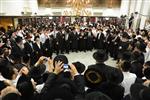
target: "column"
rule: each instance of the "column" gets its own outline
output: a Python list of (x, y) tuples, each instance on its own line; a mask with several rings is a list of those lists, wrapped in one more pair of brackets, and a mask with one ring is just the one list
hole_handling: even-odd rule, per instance
[[(140, 19), (140, 15), (139, 14), (135, 14), (134, 19), (133, 26), (133, 30), (135, 31), (138, 27), (139, 29)], [(139, 12), (141, 11), (143, 4), (143, 0), (138, 0), (136, 1), (135, 12), (141, 13)]]
[(120, 15), (128, 15), (129, 11), (129, 7), (130, 3), (129, 5), (130, 1), (131, 0), (122, 0), (121, 3), (120, 11)]
[[(143, 0), (143, 4), (144, 3), (142, 8), (143, 8), (140, 13), (141, 14), (143, 14), (139, 16), (141, 16), (140, 29), (143, 29), (145, 26), (145, 22), (149, 15), (150, 18), (150, 12), (149, 14), (150, 6), (150, 1), (148, 0)], [(143, 16), (143, 15), (147, 15), (148, 16)]]

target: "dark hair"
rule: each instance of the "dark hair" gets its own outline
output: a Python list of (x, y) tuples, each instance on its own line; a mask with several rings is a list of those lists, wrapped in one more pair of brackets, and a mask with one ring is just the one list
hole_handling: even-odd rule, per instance
[(122, 70), (125, 72), (129, 71), (131, 67), (131, 63), (128, 61), (124, 61), (121, 65)]
[(29, 75), (33, 78), (36, 83), (37, 81), (37, 84), (39, 84), (43, 83), (43, 78), (42, 80), (43, 77), (42, 76), (44, 73), (46, 69), (46, 66), (43, 64), (39, 64), (39, 65), (32, 67), (29, 73)]
[(17, 84), (17, 88), (18, 90), (21, 94), (23, 99), (25, 100), (26, 97), (26, 100), (32, 97), (34, 93), (34, 89), (33, 85), (31, 81), (23, 81), (25, 82), (20, 82), (22, 83)]
[(47, 81), (49, 74), (50, 73), (45, 72), (42, 76), (43, 82), (45, 83)]
[(146, 61), (144, 65), (148, 67), (150, 67), (150, 61), (147, 61), (147, 63)]
[(28, 55), (27, 55), (23, 56), (23, 57), (22, 61), (26, 64), (29, 62), (30, 58)]
[(122, 71), (116, 68), (112, 68), (114, 69), (111, 69), (109, 73), (107, 75), (108, 79), (111, 83), (120, 84), (123, 80), (123, 75)]
[(73, 62), (72, 64), (74, 65), (79, 73), (83, 73), (84, 72), (86, 67), (85, 66), (83, 63), (79, 62)]
[(37, 38), (41, 38), (39, 36), (35, 36), (34, 40), (35, 42)]
[(148, 79), (150, 79), (150, 68), (146, 68), (144, 71), (144, 76)]
[(4, 78), (9, 79), (11, 80), (13, 75), (14, 73), (15, 75), (14, 69), (12, 64), (6, 60), (2, 60), (0, 63), (0, 70), (1, 74)]
[(121, 59), (123, 60), (130, 61), (131, 59), (131, 52), (127, 51), (125, 52), (121, 55)]
[(55, 63), (56, 62), (60, 61), (63, 62), (64, 64), (68, 64), (68, 58), (64, 55), (57, 55), (54, 59), (53, 61), (54, 63), (53, 62), (55, 68)]

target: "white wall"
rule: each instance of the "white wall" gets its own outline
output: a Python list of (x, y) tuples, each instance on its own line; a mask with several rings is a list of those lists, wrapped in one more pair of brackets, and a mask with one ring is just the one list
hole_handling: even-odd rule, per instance
[(120, 9), (118, 8), (111, 9), (107, 8), (103, 10), (103, 16), (109, 16), (116, 17), (120, 17), (121, 13), (120, 15)]
[(23, 1), (25, 0), (0, 0), (0, 10), (1, 8), (0, 13), (5, 13), (7, 15), (20, 15), (21, 13), (22, 10), (23, 12), (23, 7), (25, 2)]
[(23, 11), (26, 12), (24, 11), (33, 12), (33, 14), (38, 11), (38, 5), (37, 0), (0, 0), (0, 13), (5, 13), (6, 16), (12, 16), (12, 15), (16, 16), (20, 16), (22, 11)]
[(129, 11), (129, 9), (130, 3), (129, 5), (130, 1), (131, 0), (122, 0), (120, 10), (120, 15), (128, 15)]

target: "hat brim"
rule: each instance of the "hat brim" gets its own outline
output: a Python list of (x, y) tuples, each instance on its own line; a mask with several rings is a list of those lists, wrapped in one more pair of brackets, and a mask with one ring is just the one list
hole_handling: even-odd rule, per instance
[(94, 88), (98, 87), (98, 86), (106, 80), (104, 75), (99, 71), (100, 70), (95, 68), (92, 68), (88, 69), (85, 71), (84, 76), (85, 82), (87, 87)]
[(103, 58), (101, 58), (96, 54), (98, 53), (94, 53), (93, 56), (94, 59), (99, 62), (103, 62), (108, 60), (108, 55), (106, 53)]

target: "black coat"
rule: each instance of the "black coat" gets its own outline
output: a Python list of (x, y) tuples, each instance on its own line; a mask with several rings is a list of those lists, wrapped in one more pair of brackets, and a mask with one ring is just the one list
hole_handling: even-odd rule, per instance
[(130, 72), (136, 74), (137, 78), (141, 78), (145, 75), (143, 75), (143, 71), (141, 70), (143, 70), (143, 66), (140, 62), (136, 61), (132, 61), (131, 64)]
[(80, 34), (79, 37), (78, 47), (80, 51), (83, 51), (85, 48), (85, 41), (84, 37), (85, 39), (84, 35)]
[(52, 39), (48, 39), (50, 38), (46, 39), (45, 43), (43, 45), (43, 55), (47, 57), (52, 57), (53, 48), (52, 47)]
[(109, 33), (108, 33), (105, 39), (105, 45), (107, 52), (111, 52), (113, 46), (110, 46), (113, 44), (111, 43), (112, 39), (113, 39), (111, 34)]
[[(104, 43), (105, 37), (103, 33), (98, 33), (96, 39), (97, 49), (104, 49)], [(99, 35), (100, 35), (100, 36), (99, 37)]]
[[(65, 34), (65, 46), (64, 44), (66, 52), (69, 53), (70, 48), (71, 50), (71, 44), (70, 46), (71, 40), (71, 36), (69, 33)], [(67, 36), (68, 34), (68, 38), (66, 38)]]
[(78, 43), (79, 37), (77, 33), (73, 34), (75, 33), (71, 33), (71, 37), (72, 43), (71, 42), (72, 48), (72, 50), (77, 50), (78, 48)]
[(12, 45), (12, 51), (11, 55), (14, 60), (18, 60), (21, 61), (21, 59), (24, 55), (24, 50), (20, 48), (16, 43), (13, 47)]
[(34, 43), (33, 45), (34, 51), (33, 55), (34, 54), (33, 58), (34, 58), (33, 62), (36, 63), (41, 56), (43, 56), (43, 47), (41, 42), (40, 45), (40, 49), (39, 46), (36, 44), (38, 43)]
[(118, 44), (118, 58), (121, 58), (122, 54), (126, 51), (128, 50), (129, 45), (129, 41), (123, 42), (125, 41), (120, 41)]
[[(93, 41), (94, 37), (92, 33), (91, 34), (92, 35), (88, 36), (90, 35), (87, 36), (86, 48), (89, 50), (92, 50), (93, 48)], [(88, 33), (89, 34), (90, 34), (91, 33)]]
[(32, 40), (29, 44), (28, 40), (24, 45), (24, 51), (25, 55), (29, 55), (27, 56), (32, 57), (33, 55), (34, 50), (33, 48), (33, 44)]
[[(41, 97), (40, 95), (41, 100), (49, 100), (49, 99), (51, 92), (54, 92), (50, 90), (53, 88), (58, 87), (59, 87), (60, 84), (61, 86), (61, 80), (59, 80), (58, 76), (52, 73), (50, 73), (46, 82), (42, 90), (41, 91), (41, 95), (40, 93)], [(73, 81), (70, 80), (71, 84), (72, 84), (71, 88), (75, 89), (71, 92), (74, 92), (74, 96), (78, 98), (80, 96), (84, 94), (84, 81), (82, 76), (78, 75), (76, 76), (75, 77)]]
[(125, 89), (120, 85), (115, 84), (107, 82), (106, 83), (102, 83), (102, 84), (99, 89), (101, 92), (107, 95), (113, 100), (122, 100), (123, 98)]

